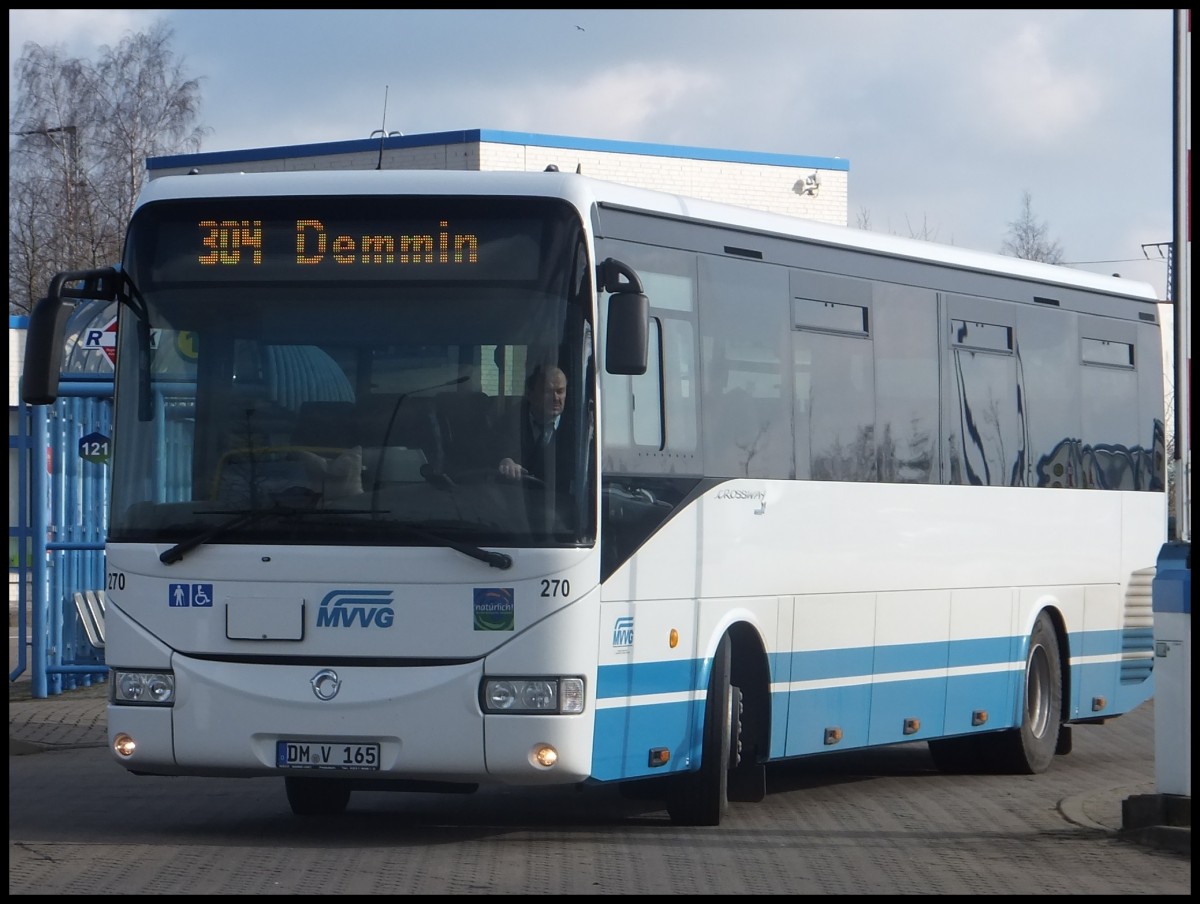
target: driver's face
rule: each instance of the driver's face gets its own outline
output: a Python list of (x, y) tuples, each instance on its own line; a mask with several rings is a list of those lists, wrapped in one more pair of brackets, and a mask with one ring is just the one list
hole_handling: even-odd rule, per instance
[(567, 379), (561, 371), (556, 370), (549, 373), (543, 381), (539, 391), (535, 391), (532, 401), (537, 408), (540, 417), (547, 420), (561, 415), (564, 407), (567, 388)]

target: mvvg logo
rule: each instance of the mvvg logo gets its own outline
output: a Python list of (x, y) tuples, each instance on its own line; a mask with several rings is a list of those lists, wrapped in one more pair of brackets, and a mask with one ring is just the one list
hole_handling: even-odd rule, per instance
[(633, 643), (633, 632), (634, 618), (631, 616), (624, 616), (616, 619), (613, 631), (612, 643), (614, 647), (631, 647)]
[(329, 592), (321, 602), (317, 613), (316, 627), (351, 627), (357, 625), (363, 628), (373, 627), (388, 628), (393, 625), (395, 616), (392, 594), (390, 590), (353, 590), (342, 589)]

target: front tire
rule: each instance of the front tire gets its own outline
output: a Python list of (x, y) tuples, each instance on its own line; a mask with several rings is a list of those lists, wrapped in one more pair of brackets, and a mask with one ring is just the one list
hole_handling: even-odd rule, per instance
[(351, 793), (350, 785), (343, 781), (293, 777), (285, 777), (285, 788), (288, 801), (294, 815), (301, 816), (330, 816), (342, 813), (347, 807)]
[(730, 769), (735, 768), (740, 760), (742, 692), (730, 683), (730, 645), (728, 637), (722, 637), (715, 656), (706, 699), (700, 769), (681, 776), (668, 801), (667, 809), (673, 824), (694, 826), (717, 826), (728, 809), (728, 783)]

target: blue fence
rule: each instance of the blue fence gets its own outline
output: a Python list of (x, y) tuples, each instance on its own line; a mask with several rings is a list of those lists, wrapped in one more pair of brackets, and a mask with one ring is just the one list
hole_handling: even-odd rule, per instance
[(92, 374), (61, 377), (58, 401), (49, 406), (18, 406), (16, 436), (10, 435), (10, 448), (18, 451), (18, 523), (10, 526), (10, 539), (15, 538), (17, 551), (18, 597), (17, 620), (18, 637), (17, 663), (10, 675), (10, 683), (29, 671), (33, 698), (42, 698), (103, 681), (107, 673), (103, 656), (104, 540), (108, 519), (109, 484), (108, 441), (111, 437), (113, 379)]

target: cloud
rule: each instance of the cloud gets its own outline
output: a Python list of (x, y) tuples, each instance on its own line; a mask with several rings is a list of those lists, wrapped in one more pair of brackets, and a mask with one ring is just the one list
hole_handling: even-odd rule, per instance
[(13, 47), (14, 35), (19, 35), (21, 43), (29, 41), (45, 46), (64, 44), (68, 53), (77, 56), (92, 56), (95, 49), (104, 44), (115, 44), (128, 33), (147, 29), (162, 11), (156, 10), (118, 9), (9, 9), (10, 43), (10, 59), (15, 59), (20, 55), (21, 47)]
[(1011, 146), (1037, 150), (1078, 143), (1082, 132), (1102, 109), (1106, 78), (1101, 73), (1072, 68), (1070, 57), (1064, 56), (1061, 42), (1053, 42), (1042, 25), (1027, 25), (996, 46), (974, 71), (980, 74), (978, 83), (968, 96), (976, 113), (970, 120), (984, 127), (988, 138)]
[(492, 128), (632, 140), (668, 140), (666, 136), (656, 139), (638, 138), (661, 131), (659, 124), (666, 120), (686, 120), (687, 112), (704, 108), (704, 98), (715, 80), (703, 71), (672, 65), (654, 65), (637, 62), (612, 66), (589, 75), (574, 83), (560, 81), (527, 83), (517, 91), (510, 84), (501, 89), (487, 88), (487, 99), (477, 97), (475, 119), (479, 119), (479, 110), (487, 110), (486, 126)]
[[(412, 134), (464, 128), (482, 128), (649, 142), (685, 142), (689, 135), (694, 137), (696, 114), (710, 107), (705, 101), (715, 87), (711, 75), (687, 67), (637, 62), (614, 66), (570, 80), (566, 78), (547, 79), (535, 73), (521, 81), (486, 82), (447, 81), (440, 86), (430, 85), (426, 93), (444, 91), (443, 97), (428, 96), (418, 111), (406, 103), (407, 96), (392, 85), (388, 92), (387, 129)], [(331, 108), (330, 114), (315, 118), (310, 113), (278, 113), (272, 123), (270, 144), (308, 143), (366, 136), (380, 125), (384, 99), (383, 85), (366, 94), (354, 87), (324, 99)], [(254, 136), (225, 131), (204, 149), (264, 146), (261, 126), (253, 123)], [(428, 115), (430, 110), (436, 112), (437, 120), (421, 121), (413, 116)]]
[(980, 116), (977, 121), (990, 123), (992, 137), (1012, 145), (1054, 146), (1078, 142), (1080, 132), (1102, 108), (1105, 78), (1103, 72), (1075, 70), (1063, 62), (1062, 44), (1053, 47), (1040, 26), (1028, 25), (1007, 42), (1001, 43), (979, 69), (983, 74), (978, 99), (991, 115)]
[(94, 60), (101, 45), (113, 46), (128, 34), (147, 30), (166, 10), (106, 9), (9, 9), (9, 42), (10, 100), (13, 94), (15, 64), (22, 54), (24, 43), (31, 42), (49, 49), (60, 45), (69, 56)]

